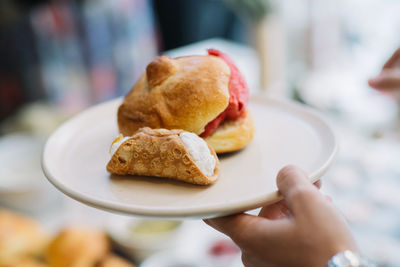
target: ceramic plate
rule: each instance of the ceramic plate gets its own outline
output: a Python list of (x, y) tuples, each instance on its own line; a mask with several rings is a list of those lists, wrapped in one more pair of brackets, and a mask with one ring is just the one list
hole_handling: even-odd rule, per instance
[(118, 134), (116, 119), (116, 111), (122, 99), (118, 99), (95, 106), (79, 114), (68, 121), (55, 131), (46, 143), (43, 155), (42, 166), (45, 174), (51, 183), (68, 196), (91, 206), (114, 212), (150, 217), (182, 219), (187, 218), (207, 218), (226, 215), (255, 208), (277, 201), (279, 197), (275, 181), (278, 172), (284, 165), (295, 164), (304, 169), (309, 175), (311, 182), (318, 180), (331, 164), (335, 155), (337, 148), (333, 132), (320, 116), (310, 109), (298, 104), (267, 98), (263, 96), (252, 96), (249, 107), (254, 117), (256, 129), (254, 139), (246, 148), (238, 152), (220, 156), (220, 179), (212, 186), (197, 186), (162, 178), (131, 176), (117, 176), (107, 173), (105, 167), (110, 158), (109, 151), (110, 144)]

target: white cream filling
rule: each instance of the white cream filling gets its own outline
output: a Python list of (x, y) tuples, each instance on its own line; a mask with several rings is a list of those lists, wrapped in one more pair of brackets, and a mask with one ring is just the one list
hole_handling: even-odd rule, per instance
[(211, 176), (214, 174), (214, 170), (216, 165), (216, 160), (213, 156), (206, 142), (196, 134), (188, 132), (183, 132), (179, 135), (185, 147), (192, 157), (195, 163), (203, 173), (207, 176)]
[(110, 152), (111, 158), (114, 154), (118, 149), (120, 145), (130, 138), (130, 136), (129, 136), (122, 138), (120, 141), (113, 143), (110, 149)]

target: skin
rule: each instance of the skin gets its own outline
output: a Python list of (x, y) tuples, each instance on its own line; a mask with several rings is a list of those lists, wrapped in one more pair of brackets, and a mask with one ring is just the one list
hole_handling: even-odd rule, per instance
[(336, 254), (345, 250), (357, 251), (356, 245), (351, 233), (344, 219), (329, 199), (319, 192), (320, 182), (313, 186), (309, 181), (304, 171), (294, 166), (287, 166), (280, 171), (277, 177), (277, 186), (284, 199), (272, 205), (263, 207), (258, 216), (243, 214), (205, 220), (207, 224), (230, 237), (240, 248), (242, 252), (242, 261), (246, 267), (271, 266), (324, 266), (329, 259)]
[(368, 83), (371, 87), (380, 91), (391, 95), (396, 93), (400, 91), (400, 49), (399, 47), (384, 65), (380, 73), (376, 77), (369, 79)]

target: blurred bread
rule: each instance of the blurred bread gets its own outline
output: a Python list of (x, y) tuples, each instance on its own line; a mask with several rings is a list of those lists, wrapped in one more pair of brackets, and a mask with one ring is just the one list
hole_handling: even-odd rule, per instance
[(229, 92), (228, 88), (230, 72), (228, 65), (220, 58), (213, 56), (194, 56), (172, 59), (166, 56), (158, 56), (147, 66), (146, 71), (126, 97), (118, 110), (118, 124), (120, 132), (125, 136), (129, 136), (142, 127), (174, 129), (181, 129), (199, 134), (203, 132), (206, 125), (224, 111), (229, 102)]
[(46, 258), (48, 263), (53, 267), (92, 267), (96, 264), (108, 254), (110, 250), (110, 246), (109, 241), (105, 233), (101, 231), (93, 229), (73, 228), (66, 228), (65, 230), (61, 231), (49, 245), (46, 252)]
[(8, 264), (29, 256), (38, 256), (43, 253), (47, 242), (47, 237), (40, 225), (35, 221), (24, 216), (0, 208), (0, 266)]
[(126, 260), (113, 254), (109, 254), (99, 262), (96, 266), (97, 267), (134, 267), (136, 266)]
[(0, 264), (1, 267), (51, 267), (46, 263), (35, 258), (31, 257), (21, 257), (23, 258), (19, 258), (14, 261), (7, 264)]
[(250, 143), (254, 135), (254, 124), (253, 119), (248, 109), (245, 114), (241, 117), (235, 121), (229, 120), (224, 121), (211, 136), (204, 139), (217, 153), (224, 153), (239, 150), (243, 148)]

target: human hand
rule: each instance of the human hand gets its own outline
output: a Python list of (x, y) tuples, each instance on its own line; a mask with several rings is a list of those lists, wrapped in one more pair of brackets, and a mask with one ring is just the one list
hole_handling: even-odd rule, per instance
[(207, 224), (230, 237), (241, 249), (243, 262), (246, 267), (265, 266), (323, 266), (331, 257), (340, 252), (347, 250), (356, 251), (356, 246), (351, 233), (344, 219), (329, 200), (322, 195), (308, 180), (306, 174), (299, 168), (292, 166), (287, 166), (280, 171), (277, 177), (277, 186), (284, 199), (278, 203), (263, 208), (258, 216), (246, 214), (241, 214), (219, 218), (204, 220)]
[(369, 79), (368, 83), (371, 87), (376, 89), (390, 94), (396, 91), (400, 91), (400, 48), (398, 48), (391, 57), (385, 64), (382, 69), (379, 75), (373, 78)]

